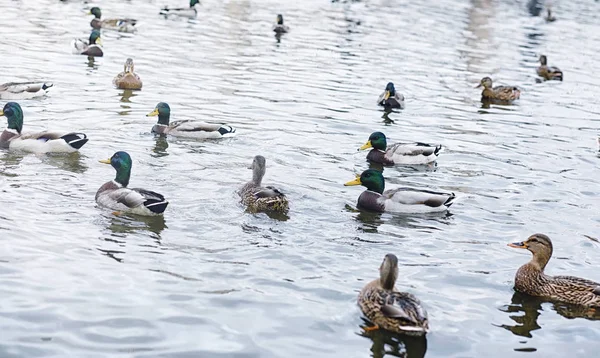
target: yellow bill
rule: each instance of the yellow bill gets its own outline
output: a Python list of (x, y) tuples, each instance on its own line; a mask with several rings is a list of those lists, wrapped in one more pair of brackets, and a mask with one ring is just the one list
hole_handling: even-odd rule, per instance
[(98, 37), (95, 42), (95, 44), (98, 44), (96, 45), (102, 46), (102, 41), (100, 37)]
[(385, 90), (387, 91), (385, 91), (384, 100), (387, 100), (390, 96), (390, 94), (391, 96), (390, 91)]
[(344, 186), (352, 186), (361, 185), (362, 183), (358, 174), (355, 179), (344, 184)]
[(148, 117), (154, 116), (158, 116), (159, 115), (159, 111), (158, 108), (155, 108), (154, 110), (146, 115)]
[(0, 109), (0, 116), (4, 116), (4, 114), (3, 110)]
[(107, 164), (111, 164), (111, 159), (109, 158), (110, 159), (100, 160), (99, 161), (100, 163)]
[(367, 141), (364, 145), (359, 148), (359, 150), (364, 150), (370, 148), (372, 148), (372, 144), (370, 140), (368, 141)]

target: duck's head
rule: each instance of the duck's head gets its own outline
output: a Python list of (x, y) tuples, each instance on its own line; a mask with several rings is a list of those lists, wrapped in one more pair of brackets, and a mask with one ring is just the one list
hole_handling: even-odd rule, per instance
[(110, 164), (117, 171), (115, 181), (122, 185), (123, 187), (127, 187), (130, 177), (132, 165), (132, 161), (130, 155), (126, 152), (120, 151), (113, 154), (111, 158), (104, 160), (100, 160), (100, 162), (106, 164)]
[(92, 7), (89, 12), (89, 14), (94, 15), (96, 19), (101, 19), (102, 13), (101, 14), (101, 9), (98, 7)]
[(379, 270), (380, 272), (380, 283), (383, 288), (387, 290), (393, 290), (396, 280), (398, 276), (398, 259), (394, 254), (388, 253), (384, 258)]
[(359, 148), (359, 150), (364, 150), (370, 148), (374, 148), (380, 150), (385, 151), (387, 147), (387, 143), (386, 136), (381, 132), (375, 132), (370, 135), (370, 136), (368, 140), (364, 145)]
[(8, 123), (8, 128), (16, 130), (20, 134), (22, 130), (23, 122), (23, 112), (21, 107), (18, 103), (14, 102), (9, 102), (5, 104), (2, 110), (0, 110), (0, 116), (4, 116), (7, 117)]
[(200, 3), (200, 1), (198, 0), (190, 0), (190, 8), (192, 8), (196, 5)]
[(541, 55), (539, 59), (539, 61), (541, 64), (542, 65), (547, 65), (547, 57), (545, 55)]
[(356, 177), (356, 179), (348, 182), (343, 185), (347, 186), (351, 186), (360, 185), (365, 186), (368, 190), (376, 192), (382, 194), (384, 190), (385, 186), (385, 181), (383, 176), (381, 172), (377, 170), (373, 169), (369, 169), (364, 171), (361, 175)]
[(102, 41), (100, 35), (100, 31), (96, 30), (93, 30), (90, 35), (89, 40), (89, 44), (90, 46), (95, 44), (100, 46), (102, 45)]
[(284, 24), (284, 20), (282, 14), (278, 14), (277, 17), (276, 21), (277, 25), (282, 25)]
[(549, 237), (543, 234), (538, 233), (530, 236), (526, 241), (508, 244), (510, 247), (529, 250), (533, 255), (532, 263), (537, 266), (541, 270), (543, 270), (552, 255), (553, 250), (553, 246), (551, 241)]
[(475, 87), (477, 88), (484, 87), (485, 89), (492, 88), (493, 84), (492, 79), (489, 77), (485, 77), (483, 78), (482, 78), (478, 86)]
[(384, 99), (386, 100), (391, 96), (395, 96), (396, 93), (395, 90), (394, 84), (391, 82), (389, 82), (386, 86), (385, 90), (385, 94)]
[(169, 124), (170, 114), (170, 108), (168, 104), (163, 102), (159, 102), (156, 106), (154, 110), (146, 115), (147, 117), (158, 116), (158, 124), (167, 125)]
[(266, 171), (266, 158), (260, 155), (256, 155), (258, 156), (255, 156), (251, 165), (248, 169), (252, 169), (253, 173), (253, 180), (254, 184), (259, 185), (261, 185), (262, 178), (263, 178)]
[(124, 72), (127, 73), (133, 73), (134, 71), (134, 64), (132, 59), (128, 57), (124, 65)]

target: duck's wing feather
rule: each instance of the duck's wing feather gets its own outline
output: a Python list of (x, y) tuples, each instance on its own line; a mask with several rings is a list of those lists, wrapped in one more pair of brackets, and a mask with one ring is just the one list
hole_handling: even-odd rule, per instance
[(386, 91), (382, 92), (378, 98), (377, 103), (378, 104), (382, 104), (383, 101), (385, 97), (385, 92)]
[(424, 143), (417, 142), (415, 143), (397, 143), (392, 145), (388, 147), (386, 151), (388, 155), (393, 156), (417, 156), (421, 155), (425, 156), (429, 156), (433, 154), (438, 154), (441, 149), (441, 145), (432, 145)]
[(495, 94), (496, 99), (503, 100), (511, 100), (518, 99), (519, 97), (520, 91), (517, 87), (511, 86), (498, 86), (493, 88), (493, 90)]
[(448, 207), (451, 205), (455, 197), (455, 193), (446, 193), (408, 188), (398, 188), (385, 191), (383, 194), (384, 197), (395, 202), (407, 205), (425, 205), (431, 207), (438, 207), (444, 205)]
[(139, 191), (139, 189), (121, 188), (115, 190), (107, 191), (103, 194), (106, 195), (111, 199), (116, 202), (124, 205), (129, 208), (134, 208), (144, 204), (146, 198)]
[(285, 196), (280, 190), (272, 186), (269, 186), (265, 187), (259, 187), (254, 193), (254, 195), (258, 198), (269, 198), (281, 196)]
[(0, 85), (0, 93), (5, 91), (13, 93), (31, 92), (34, 93), (52, 87), (53, 85), (52, 83), (36, 82), (11, 82)]
[(170, 127), (179, 131), (202, 131), (211, 132), (218, 131), (221, 126), (220, 124), (215, 124), (198, 121), (188, 120), (182, 120), (180, 121), (176, 121), (171, 123)]
[(403, 292), (390, 292), (392, 293), (384, 292), (381, 297), (384, 301), (384, 303), (381, 307), (381, 312), (385, 317), (400, 319), (408, 322), (416, 326), (420, 326), (427, 321), (427, 313), (421, 305), (420, 301), (412, 294)]
[(595, 293), (600, 295), (600, 283), (593, 281), (577, 277), (571, 276), (553, 276), (554, 281), (561, 285), (565, 286), (569, 286), (573, 289), (576, 287), (580, 287), (582, 291), (591, 291)]

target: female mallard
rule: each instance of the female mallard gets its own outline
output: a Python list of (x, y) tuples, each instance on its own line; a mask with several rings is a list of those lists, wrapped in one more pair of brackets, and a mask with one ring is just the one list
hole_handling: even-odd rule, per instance
[(0, 85), (0, 99), (6, 100), (29, 99), (44, 96), (47, 92), (49, 88), (53, 86), (53, 84), (49, 82), (11, 82)]
[(377, 101), (378, 105), (382, 106), (387, 109), (404, 109), (405, 105), (404, 100), (404, 96), (396, 91), (393, 83), (389, 82), (386, 87), (384, 92), (380, 95)]
[(167, 6), (161, 9), (159, 14), (163, 15), (168, 16), (172, 15), (185, 17), (192, 18), (196, 17), (197, 13), (197, 8), (196, 10), (195, 5), (199, 4), (199, 0), (189, 0), (189, 7), (185, 8), (170, 8)]
[(476, 88), (484, 87), (483, 88), (481, 101), (488, 101), (499, 104), (509, 104), (513, 101), (520, 98), (520, 91), (517, 87), (511, 86), (499, 86), (493, 87), (493, 83), (491, 77), (485, 77), (481, 79), (480, 84)]
[(85, 134), (73, 132), (67, 134), (48, 131), (22, 134), (23, 120), (23, 112), (21, 106), (15, 102), (8, 102), (0, 112), (0, 116), (6, 116), (8, 121), (8, 128), (4, 130), (0, 137), (0, 148), (7, 148), (11, 150), (19, 150), (36, 153), (63, 152), (74, 152), (81, 148), (89, 140)]
[(563, 72), (559, 68), (550, 66), (547, 65), (547, 58), (545, 55), (541, 55), (539, 59), (541, 65), (537, 68), (537, 72), (538, 76), (542, 77), (546, 80), (556, 80), (563, 81)]
[(273, 27), (273, 31), (277, 34), (287, 33), (289, 31), (289, 27), (288, 26), (284, 24), (283, 16), (280, 14), (277, 15), (276, 23)]
[(227, 125), (213, 124), (199, 121), (185, 120), (170, 122), (170, 108), (168, 104), (160, 101), (152, 112), (146, 115), (147, 117), (154, 116), (158, 116), (158, 122), (153, 126), (152, 131), (154, 133), (163, 135), (167, 135), (167, 134), (176, 136), (201, 139), (213, 139), (231, 137), (235, 135), (235, 129)]
[(249, 168), (253, 170), (253, 176), (252, 181), (248, 182), (240, 189), (239, 194), (242, 199), (242, 203), (247, 206), (250, 212), (280, 212), (285, 213), (289, 210), (289, 205), (287, 197), (275, 187), (271, 186), (264, 187), (260, 185), (266, 171), (266, 159), (262, 156), (258, 155), (255, 156), (252, 164)]
[(532, 253), (533, 257), (530, 262), (520, 267), (515, 276), (515, 289), (520, 292), (533, 296), (543, 297), (551, 300), (568, 303), (587, 306), (600, 307), (600, 283), (572, 276), (549, 276), (544, 273), (544, 269), (552, 256), (553, 248), (552, 243), (549, 237), (543, 234), (534, 234), (528, 238), (525, 242), (521, 242), (508, 244), (508, 246), (515, 248), (526, 249)]
[(133, 90), (138, 90), (142, 88), (142, 82), (140, 78), (134, 71), (134, 66), (132, 58), (128, 58), (124, 65), (124, 71), (120, 73), (113, 79), (113, 83), (116, 87), (120, 89)]
[(88, 43), (81, 39), (75, 39), (73, 42), (73, 53), (78, 54), (85, 55), (93, 57), (103, 57), (103, 52), (101, 47), (102, 43), (100, 36), (100, 32), (97, 30), (93, 30), (90, 35)]
[(400, 292), (395, 289), (395, 283), (398, 276), (398, 260), (396, 256), (392, 254), (387, 254), (384, 258), (379, 270), (381, 276), (367, 284), (361, 291), (358, 297), (358, 304), (364, 315), (376, 326), (365, 328), (368, 330), (374, 330), (379, 328), (398, 333), (402, 333), (412, 335), (423, 335), (427, 333), (429, 329), (428, 315), (426, 311), (422, 306), (420, 300), (412, 294), (405, 292)]
[(432, 145), (418, 142), (416, 143), (398, 143), (387, 146), (387, 140), (385, 135), (380, 132), (375, 132), (370, 135), (368, 141), (358, 149), (363, 150), (370, 148), (374, 148), (367, 154), (367, 160), (373, 162), (385, 165), (398, 165), (404, 164), (408, 165), (427, 164), (436, 160), (443, 146), (439, 145)]
[(96, 194), (95, 199), (98, 204), (113, 210), (139, 215), (149, 216), (161, 214), (164, 212), (168, 204), (163, 195), (148, 190), (136, 188), (128, 188), (132, 165), (130, 154), (120, 151), (115, 153), (112, 157), (106, 160), (101, 160), (100, 163), (109, 164), (116, 170), (116, 175), (115, 179), (106, 183), (100, 187)]
[(89, 14), (94, 16), (90, 23), (90, 26), (95, 29), (104, 29), (113, 30), (121, 32), (135, 32), (135, 27), (137, 20), (128, 18), (122, 19), (109, 19), (101, 20), (102, 13), (100, 7), (91, 7)]
[(414, 189), (410, 188), (400, 188), (384, 191), (385, 183), (384, 178), (381, 172), (373, 169), (366, 170), (354, 180), (343, 184), (347, 186), (363, 185), (368, 189), (358, 197), (358, 206), (370, 210), (378, 212), (417, 213), (423, 213), (442, 212), (447, 210), (452, 204), (455, 197), (454, 193), (445, 193)]

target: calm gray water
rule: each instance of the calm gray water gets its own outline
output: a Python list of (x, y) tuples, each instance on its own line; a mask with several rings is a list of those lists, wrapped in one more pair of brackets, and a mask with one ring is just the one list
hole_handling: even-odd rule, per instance
[[(600, 280), (596, 264), (600, 260), (599, 229), (600, 159), (595, 141), (600, 127), (600, 87), (596, 70), (600, 39), (599, 2), (584, 0), (554, 2), (557, 21), (550, 24), (529, 14), (526, 1), (456, 0), (426, 1), (376, 0), (358, 2), (247, 0), (204, 0), (195, 21), (165, 20), (157, 12), (168, 1), (102, 1), (103, 16), (131, 16), (141, 20), (137, 35), (103, 34), (105, 57), (93, 61), (69, 53), (72, 38), (89, 36), (89, 4), (51, 0), (0, 0), (0, 81), (44, 79), (56, 83), (47, 98), (22, 101), (26, 129), (83, 130), (91, 139), (78, 155), (47, 156), (0, 153), (0, 357), (381, 357), (385, 354), (414, 358), (426, 357), (531, 357), (594, 356), (600, 347), (600, 322), (582, 318), (568, 319), (566, 309), (513, 294), (513, 274), (531, 255), (505, 246), (539, 231), (553, 238), (556, 252), (547, 272)], [(448, 216), (404, 216), (356, 212), (355, 202), (362, 189), (341, 185), (369, 166), (357, 150), (374, 130), (384, 131), (392, 141), (422, 141), (442, 144), (447, 148), (433, 168), (391, 168), (384, 171), (389, 187), (402, 184), (453, 191), (460, 197)], [(381, 332), (364, 333), (355, 298), (362, 285), (377, 276), (379, 263), (388, 251), (399, 256), (401, 275), (397, 286), (417, 294), (429, 309), (432, 330), (425, 341), (392, 336)], [(161, 192), (172, 202), (163, 218), (146, 219), (117, 217), (95, 205), (94, 195), (99, 186), (114, 177), (114, 169), (97, 162), (120, 150), (129, 151), (134, 161), (132, 184)], [(267, 157), (266, 183), (277, 184), (292, 200), (287, 222), (245, 213), (234, 192), (252, 175), (247, 167), (257, 153)], [(238, 128), (238, 137), (221, 141), (161, 140), (149, 133), (154, 119), (144, 117), (160, 100), (170, 103), (173, 119), (197, 119), (227, 123)], [(498, 83), (521, 86), (523, 98), (514, 106), (482, 108), (475, 85), (488, 74)], [(374, 101), (390, 79), (407, 98), (406, 110), (385, 117)], [(114, 89), (110, 83), (131, 55), (145, 88), (133, 94)], [(535, 69), (540, 53), (565, 72), (565, 82), (535, 84)], [(277, 42), (270, 29), (277, 13), (283, 13), (292, 31)]]

